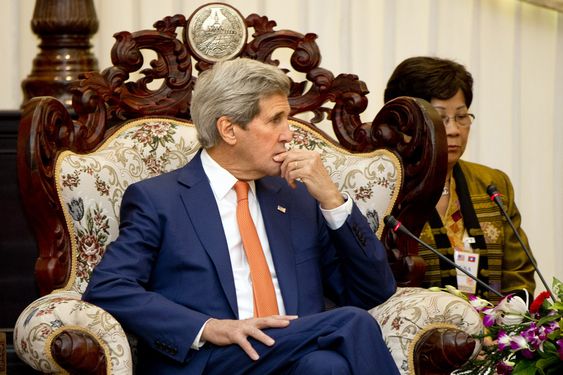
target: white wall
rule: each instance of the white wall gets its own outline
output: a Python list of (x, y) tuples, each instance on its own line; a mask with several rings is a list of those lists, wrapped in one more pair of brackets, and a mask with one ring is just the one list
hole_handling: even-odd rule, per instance
[[(386, 81), (394, 67), (405, 58), (414, 55), (434, 55), (453, 59), (467, 66), (475, 77), (475, 96), (472, 110), (477, 116), (464, 158), (504, 170), (511, 176), (526, 232), (545, 277), (550, 284), (553, 275), (563, 280), (563, 246), (560, 237), (563, 230), (563, 14), (515, 0), (239, 0), (226, 2), (232, 4), (245, 16), (251, 13), (266, 15), (277, 22), (277, 28), (316, 33), (323, 56), (322, 66), (336, 73), (353, 72), (366, 82), (371, 91), (370, 102), (364, 121), (372, 120), (382, 104), (382, 94)], [(0, 109), (17, 109), (21, 101), (20, 81), (29, 74), (38, 41), (29, 27), (34, 5), (33, 0), (0, 0), (0, 44), (5, 52), (0, 64), (0, 76), (4, 89), (0, 91)], [(180, 12), (187, 16), (206, 0), (94, 0), (101, 28), (91, 41), (101, 69), (108, 66), (114, 31), (152, 28), (154, 21)]]

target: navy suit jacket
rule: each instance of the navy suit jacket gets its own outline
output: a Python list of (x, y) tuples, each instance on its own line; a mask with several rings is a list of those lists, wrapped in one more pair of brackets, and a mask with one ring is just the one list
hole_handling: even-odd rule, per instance
[[(190, 163), (178, 170), (133, 184), (126, 190), (122, 200), (120, 230), (117, 240), (110, 244), (100, 264), (95, 268), (83, 298), (109, 311), (127, 330), (140, 338), (143, 344), (154, 349), (138, 360), (159, 369), (172, 364), (202, 369), (207, 360), (205, 346), (198, 351), (189, 349), (203, 324), (211, 317), (222, 319), (237, 319), (238, 311), (233, 275), (226, 241), (216, 202), (198, 153)], [(339, 305), (350, 305), (368, 309), (384, 301), (395, 291), (396, 286), (384, 249), (355, 205), (345, 224), (336, 231), (328, 228), (316, 201), (310, 195), (302, 184), (293, 190), (281, 177), (267, 177), (256, 181), (257, 194), (287, 314), (303, 316), (324, 311), (326, 296)], [(279, 211), (278, 206), (286, 208), (285, 212)]]

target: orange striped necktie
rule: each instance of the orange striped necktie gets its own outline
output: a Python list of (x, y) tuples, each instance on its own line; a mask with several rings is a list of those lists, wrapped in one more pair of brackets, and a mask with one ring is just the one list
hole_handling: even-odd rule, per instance
[(237, 181), (234, 186), (237, 196), (237, 208), (236, 212), (239, 229), (244, 249), (250, 269), (253, 290), (254, 306), (254, 313), (255, 317), (261, 317), (279, 314), (277, 302), (271, 274), (259, 239), (255, 225), (250, 214), (248, 202), (248, 196), (249, 186), (247, 182), (241, 181)]

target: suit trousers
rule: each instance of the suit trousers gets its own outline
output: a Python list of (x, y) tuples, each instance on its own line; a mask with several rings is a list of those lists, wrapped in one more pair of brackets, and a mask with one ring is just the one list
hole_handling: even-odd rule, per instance
[(249, 340), (260, 356), (257, 361), (252, 361), (237, 344), (223, 347), (211, 346), (211, 353), (204, 372), (209, 375), (232, 374), (303, 374), (307, 375), (344, 374), (362, 375), (367, 374), (395, 374), (399, 373), (382, 337), (379, 325), (367, 311), (353, 307), (343, 307), (299, 318), (291, 322), (288, 327), (279, 329), (268, 329), (264, 332), (275, 340), (275, 345), (269, 347), (253, 339)]

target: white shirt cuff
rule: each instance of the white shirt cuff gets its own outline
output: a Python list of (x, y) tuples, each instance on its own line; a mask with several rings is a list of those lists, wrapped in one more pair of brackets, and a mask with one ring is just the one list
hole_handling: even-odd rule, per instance
[(326, 210), (321, 207), (321, 211), (330, 229), (335, 230), (340, 228), (345, 222), (348, 217), (352, 212), (353, 204), (352, 200), (348, 194), (344, 192), (342, 195), (345, 201), (342, 205), (333, 209)]
[(198, 333), (193, 342), (191, 346), (191, 349), (198, 350), (207, 342), (201, 339), (202, 334), (204, 329), (211, 318), (204, 323)]

